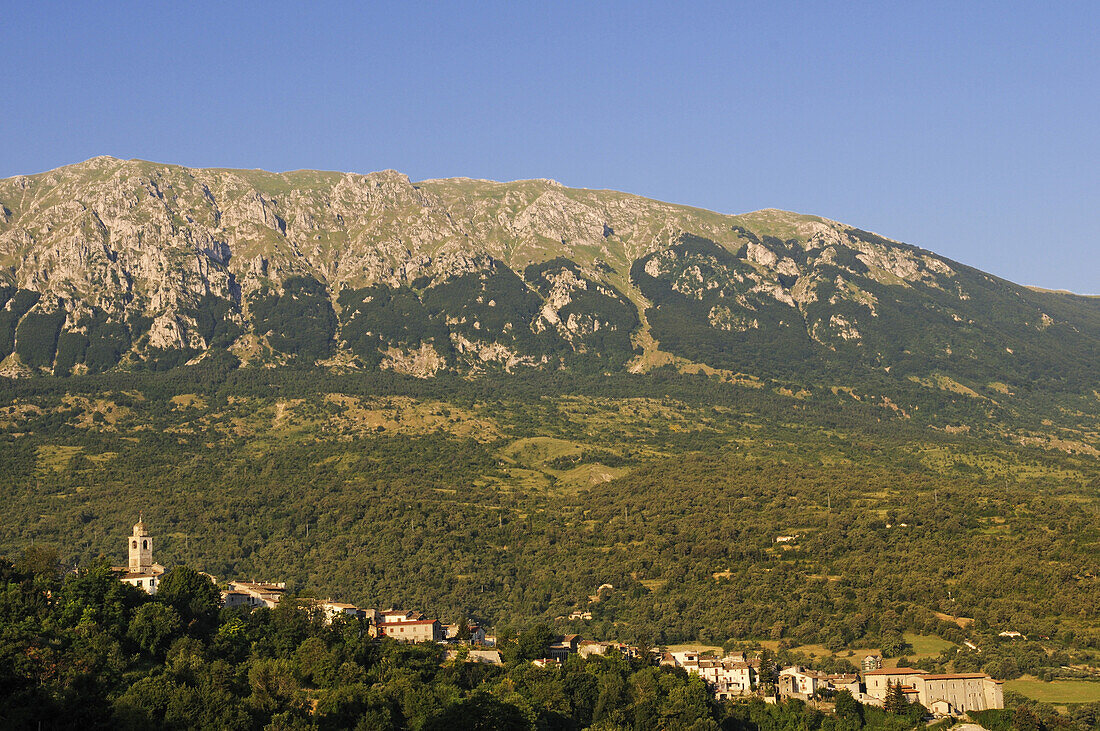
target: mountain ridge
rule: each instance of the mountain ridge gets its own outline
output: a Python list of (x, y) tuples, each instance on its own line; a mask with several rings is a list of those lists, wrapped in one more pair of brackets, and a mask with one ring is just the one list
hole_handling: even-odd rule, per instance
[(1032, 386), (1087, 393), (1097, 383), (1096, 357), (1100, 352), (1100, 301), (1086, 296), (1026, 288), (923, 249), (818, 216), (771, 209), (731, 215), (614, 191), (572, 188), (544, 179), (501, 182), (456, 177), (415, 182), (394, 169), (369, 173), (195, 168), (102, 156), (42, 173), (0, 180), (0, 373), (9, 376), (170, 367), (227, 352), (242, 364), (315, 364), (340, 368), (385, 368), (426, 378), (444, 371), (475, 373), (490, 369), (587, 367), (638, 372), (670, 363), (812, 384), (886, 377), (922, 383), (946, 377), (980, 395)]

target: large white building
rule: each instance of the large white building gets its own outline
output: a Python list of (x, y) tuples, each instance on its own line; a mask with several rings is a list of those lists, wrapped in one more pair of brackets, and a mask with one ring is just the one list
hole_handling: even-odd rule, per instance
[(959, 715), (965, 712), (1004, 708), (1002, 681), (996, 680), (983, 673), (934, 674), (914, 668), (884, 668), (863, 673), (867, 695), (879, 701), (884, 700), (891, 686), (899, 685), (911, 701), (918, 701), (936, 715)]
[(956, 674), (926, 674), (915, 679), (913, 686), (917, 692), (918, 701), (936, 715), (960, 715), (969, 711), (979, 711), (993, 709), (1000, 709), (1004, 707), (1002, 682), (982, 673), (958, 673)]

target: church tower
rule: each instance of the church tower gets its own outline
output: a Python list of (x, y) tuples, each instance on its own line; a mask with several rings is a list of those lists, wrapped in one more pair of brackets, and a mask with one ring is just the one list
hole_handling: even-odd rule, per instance
[(134, 573), (147, 573), (151, 571), (153, 566), (152, 555), (152, 539), (147, 531), (143, 521), (143, 517), (139, 515), (139, 521), (134, 526), (132, 535), (129, 540), (129, 572)]

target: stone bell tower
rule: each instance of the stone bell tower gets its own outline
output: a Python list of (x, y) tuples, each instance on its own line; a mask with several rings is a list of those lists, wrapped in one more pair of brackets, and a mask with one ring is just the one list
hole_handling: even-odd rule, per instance
[(134, 526), (132, 535), (129, 539), (129, 572), (134, 573), (147, 573), (151, 571), (153, 566), (152, 555), (152, 539), (147, 531), (143, 521), (143, 517), (139, 513), (139, 521)]

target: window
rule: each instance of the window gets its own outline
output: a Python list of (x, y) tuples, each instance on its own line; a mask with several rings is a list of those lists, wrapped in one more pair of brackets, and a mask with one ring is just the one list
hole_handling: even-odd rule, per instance
[(148, 548), (148, 542), (147, 540), (143, 540), (142, 543), (142, 549), (144, 550)]
[(136, 549), (137, 547), (137, 543), (138, 542), (134, 541), (132, 543), (132, 548)]

